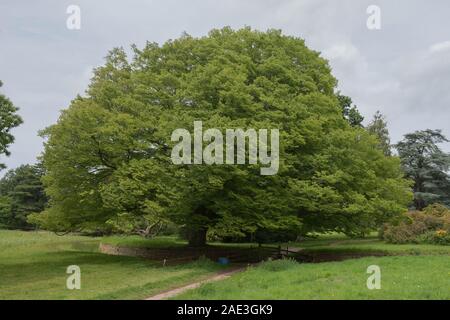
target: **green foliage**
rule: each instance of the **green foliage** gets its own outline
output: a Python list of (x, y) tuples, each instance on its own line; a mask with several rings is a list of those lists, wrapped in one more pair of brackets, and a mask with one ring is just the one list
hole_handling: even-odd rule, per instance
[(406, 176), (414, 181), (413, 192), (414, 190), (414, 205), (417, 210), (421, 210), (430, 204), (437, 202), (450, 205), (450, 177), (448, 173), (450, 169), (450, 155), (442, 151), (437, 144), (448, 141), (440, 130), (429, 130), (419, 131), (405, 135), (404, 139), (396, 145)]
[(15, 169), (8, 171), (0, 181), (0, 224), (7, 228), (14, 229), (29, 229), (31, 226), (27, 221), (29, 215), (33, 213), (39, 213), (45, 208), (47, 201), (41, 181), (43, 170), (40, 165), (23, 165)]
[(157, 235), (169, 235), (176, 234), (178, 230), (177, 226), (170, 221), (151, 215), (134, 215), (130, 213), (124, 212), (109, 220), (106, 223), (112, 227), (111, 231), (115, 233), (136, 234), (147, 238), (151, 238)]
[(352, 100), (350, 97), (342, 95), (338, 92), (337, 96), (339, 103), (340, 108), (341, 106), (342, 112), (342, 116), (349, 122), (351, 126), (358, 127), (362, 127), (362, 123), (364, 119), (364, 118), (360, 113), (356, 105), (352, 105)]
[(442, 205), (435, 204), (425, 208), (423, 211), (415, 211), (407, 213), (404, 218), (395, 224), (386, 224), (383, 228), (382, 235), (385, 240), (390, 243), (420, 243), (443, 244), (449, 244), (447, 242), (449, 238), (448, 234), (450, 231), (450, 210)]
[[(17, 114), (18, 108), (14, 106), (12, 102), (8, 98), (2, 94), (0, 94), (0, 155), (4, 155), (8, 156), (11, 154), (8, 150), (9, 145), (14, 142), (14, 136), (10, 132), (11, 129), (18, 126), (23, 122), (20, 116)], [(4, 164), (0, 163), (0, 170), (5, 168)], [(0, 80), (0, 87), (2, 86), (2, 82)]]
[[(148, 221), (171, 221), (183, 226), (189, 236), (201, 242), (209, 229), (219, 236), (243, 236), (262, 230), (299, 232), (333, 230), (354, 233), (366, 232), (403, 211), (411, 199), (408, 189), (409, 183), (403, 179), (398, 158), (386, 158), (379, 149), (377, 139), (343, 117), (339, 96), (335, 94), (336, 80), (331, 74), (329, 64), (316, 52), (309, 50), (301, 39), (282, 35), (280, 31), (257, 32), (247, 28), (236, 31), (225, 28), (211, 31), (207, 37), (194, 38), (187, 35), (159, 46), (150, 42), (142, 49), (133, 47), (134, 55), (130, 63), (122, 49), (112, 49), (104, 66), (97, 68), (86, 97), (77, 97), (62, 114), (58, 122), (44, 131), (42, 135), (47, 138), (43, 160), (47, 171), (44, 181), (51, 200), (51, 207), (40, 216), (40, 223), (47, 228), (60, 231), (92, 227), (102, 228), (125, 215), (130, 222), (145, 216)], [(172, 130), (182, 127), (192, 132), (194, 120), (203, 120), (203, 128), (217, 128), (223, 132), (229, 128), (280, 129), (280, 166), (277, 176), (261, 176), (259, 165), (173, 165), (170, 158)]]
[(382, 112), (378, 111), (374, 115), (373, 119), (366, 128), (369, 132), (377, 137), (379, 141), (379, 147), (387, 157), (392, 155), (390, 141), (389, 133), (385, 116), (380, 113)]
[(440, 245), (450, 245), (450, 232), (446, 230), (438, 230), (436, 231), (431, 231), (427, 232), (419, 237), (419, 242)]

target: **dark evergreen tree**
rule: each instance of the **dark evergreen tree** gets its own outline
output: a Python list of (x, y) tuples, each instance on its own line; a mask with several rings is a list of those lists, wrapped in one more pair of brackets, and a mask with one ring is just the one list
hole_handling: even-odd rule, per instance
[(362, 127), (362, 122), (364, 118), (360, 113), (356, 105), (352, 104), (352, 100), (349, 96), (342, 95), (338, 91), (337, 96), (340, 107), (341, 107), (343, 116), (350, 124), (351, 125), (355, 127)]
[(14, 229), (29, 229), (31, 226), (27, 221), (27, 216), (31, 213), (41, 212), (45, 207), (47, 201), (41, 181), (43, 173), (42, 165), (23, 165), (15, 169), (9, 170), (0, 181), (0, 224), (7, 228)]
[(441, 130), (432, 130), (428, 129), (423, 131), (418, 131), (405, 135), (404, 139), (396, 145), (406, 176), (414, 181), (414, 205), (417, 210), (421, 210), (430, 204), (437, 202), (450, 205), (450, 178), (448, 173), (450, 166), (450, 155), (442, 151), (437, 144), (450, 141), (441, 133)]

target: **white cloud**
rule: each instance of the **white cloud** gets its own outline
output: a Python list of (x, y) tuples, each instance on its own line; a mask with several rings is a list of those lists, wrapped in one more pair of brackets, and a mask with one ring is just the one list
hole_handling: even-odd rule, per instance
[(450, 41), (443, 41), (445, 42), (440, 42), (435, 44), (431, 46), (430, 46), (429, 50), (432, 54), (433, 53), (450, 50)]
[(327, 49), (326, 49), (322, 52), (324, 56), (325, 57), (332, 60), (354, 61), (355, 58), (359, 58), (360, 54), (359, 50), (352, 44), (337, 44)]

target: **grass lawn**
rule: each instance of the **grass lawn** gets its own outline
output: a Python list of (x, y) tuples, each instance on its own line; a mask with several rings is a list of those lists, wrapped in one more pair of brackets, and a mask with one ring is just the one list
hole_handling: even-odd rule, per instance
[[(176, 297), (178, 299), (218, 299), (222, 300), (231, 299), (450, 299), (450, 256), (391, 256), (389, 257), (369, 257), (338, 262), (331, 262), (312, 264), (301, 264), (288, 260), (282, 260), (266, 262), (259, 266), (220, 282), (205, 284), (197, 289), (189, 291)], [(381, 269), (381, 290), (368, 290), (366, 282), (369, 275), (365, 272), (370, 265), (378, 265)]]
[[(251, 268), (247, 271), (222, 282), (206, 284), (199, 288), (178, 296), (179, 299), (450, 299), (450, 246), (424, 245), (410, 244), (402, 245), (388, 244), (378, 239), (373, 235), (364, 239), (349, 239), (341, 235), (323, 235), (316, 239), (295, 243), (283, 244), (282, 247), (301, 248), (300, 254), (333, 254), (337, 256), (347, 254), (381, 254), (386, 256), (377, 256), (341, 261), (317, 263), (298, 263), (290, 260), (266, 262), (260, 266)], [(369, 276), (366, 272), (369, 265), (378, 265), (381, 269), (381, 290), (371, 290), (367, 289), (366, 281)]]
[[(205, 277), (221, 269), (220, 265), (207, 261), (201, 261), (178, 266), (164, 267), (147, 260), (130, 257), (104, 255), (96, 252), (101, 238), (65, 235), (59, 236), (46, 232), (28, 232), (0, 230), (0, 299), (141, 299), (167, 289), (180, 286)], [(66, 268), (70, 265), (78, 265), (81, 269), (81, 290), (67, 290), (66, 285)]]
[[(365, 239), (349, 239), (341, 235), (323, 235), (316, 239), (282, 245), (302, 249), (300, 253), (330, 253), (338, 255), (347, 253), (382, 254), (387, 256), (377, 256), (341, 261), (318, 263), (299, 263), (288, 260), (267, 262), (220, 282), (206, 284), (195, 290), (184, 293), (176, 298), (199, 299), (450, 299), (450, 246), (418, 245), (398, 245), (386, 244), (373, 236)], [(171, 288), (178, 287), (204, 278), (222, 269), (217, 263), (202, 261), (182, 265), (163, 267), (158, 263), (138, 258), (100, 254), (98, 248), (100, 242), (123, 246), (157, 248), (182, 248), (186, 243), (173, 237), (160, 237), (150, 240), (134, 237), (114, 237), (96, 238), (70, 235), (59, 236), (46, 232), (28, 232), (0, 230), (0, 299), (141, 299)], [(81, 290), (67, 290), (66, 285), (66, 268), (70, 265), (78, 265), (81, 269)], [(381, 267), (381, 290), (367, 290), (367, 266), (375, 264)], [(212, 243), (216, 246), (234, 246), (238, 248), (245, 248), (256, 244), (230, 244)]]

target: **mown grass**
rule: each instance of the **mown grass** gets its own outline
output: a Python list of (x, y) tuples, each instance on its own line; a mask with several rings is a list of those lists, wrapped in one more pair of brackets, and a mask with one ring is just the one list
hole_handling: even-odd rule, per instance
[[(387, 257), (368, 257), (338, 262), (330, 262), (314, 264), (293, 262), (288, 260), (267, 262), (222, 282), (208, 284), (177, 297), (191, 299), (450, 299), (450, 247), (427, 245), (397, 245), (387, 244), (372, 236), (365, 239), (349, 239), (341, 235), (325, 235), (315, 239), (282, 245), (302, 249), (301, 253), (331, 253), (337, 255), (351, 253), (381, 253)], [(208, 261), (201, 261), (184, 265), (163, 267), (158, 263), (138, 258), (98, 254), (99, 242), (134, 247), (163, 248), (182, 248), (187, 243), (174, 237), (158, 237), (154, 239), (145, 239), (138, 237), (118, 237), (96, 238), (72, 235), (59, 236), (46, 232), (0, 231), (0, 299), (141, 299), (163, 291), (202, 279), (221, 269), (218, 264)], [(382, 290), (368, 290), (366, 286), (366, 268), (373, 264), (380, 265), (382, 273)], [(81, 290), (67, 290), (66, 285), (66, 267), (74, 264), (81, 267)], [(214, 243), (210, 245), (244, 247), (255, 246), (255, 244), (228, 244)]]
[[(62, 237), (46, 232), (28, 232), (0, 230), (0, 299), (141, 299), (173, 287), (177, 287), (205, 277), (218, 271), (221, 267), (217, 264), (207, 261), (200, 261), (184, 265), (164, 267), (151, 261), (133, 257), (113, 256), (98, 253), (97, 249), (101, 238), (67, 235)], [(78, 265), (81, 269), (81, 290), (67, 290), (66, 285), (67, 276), (66, 270), (69, 265)]]
[[(318, 238), (294, 243), (281, 244), (285, 247), (301, 249), (299, 254), (314, 254), (320, 256), (321, 252), (338, 258), (343, 255), (360, 254), (368, 257), (335, 262), (311, 263), (299, 263), (292, 260), (282, 260), (263, 263), (261, 266), (251, 268), (247, 271), (222, 282), (205, 284), (199, 288), (180, 295), (176, 299), (340, 299), (450, 299), (450, 246), (411, 244), (399, 245), (386, 243), (378, 239), (373, 235), (364, 239), (350, 239), (342, 235), (322, 235)], [(369, 276), (366, 272), (369, 265), (378, 265), (381, 269), (381, 290), (368, 290), (366, 283)]]
[[(221, 300), (234, 299), (450, 299), (450, 256), (390, 256), (388, 257), (369, 257), (338, 262), (329, 262), (313, 264), (302, 264), (289, 260), (282, 260), (266, 262), (259, 266), (220, 282), (205, 284), (197, 289), (189, 291), (176, 297), (178, 299), (217, 299)], [(369, 290), (366, 283), (368, 278), (367, 269), (371, 265), (378, 265), (381, 269), (381, 290)]]

